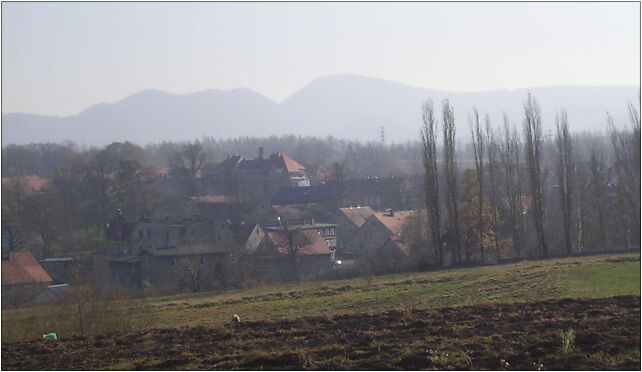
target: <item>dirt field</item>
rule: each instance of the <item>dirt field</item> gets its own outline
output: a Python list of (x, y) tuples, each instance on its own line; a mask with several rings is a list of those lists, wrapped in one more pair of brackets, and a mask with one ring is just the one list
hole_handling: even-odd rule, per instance
[(2, 370), (38, 370), (145, 369), (369, 369), (500, 369), (558, 370), (611, 369), (640, 370), (640, 296), (620, 296), (605, 299), (565, 299), (531, 303), (482, 305), (423, 310), (413, 310), (410, 302), (404, 311), (390, 311), (378, 314), (357, 314), (332, 317), (307, 317), (284, 321), (242, 322), (236, 326), (228, 325), (212, 328), (201, 327), (155, 330), (129, 334), (112, 334), (89, 338), (75, 338), (8, 343), (2, 345)]

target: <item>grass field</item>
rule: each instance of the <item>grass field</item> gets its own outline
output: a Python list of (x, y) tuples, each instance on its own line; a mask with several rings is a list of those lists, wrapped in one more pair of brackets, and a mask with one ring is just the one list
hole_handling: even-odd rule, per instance
[[(431, 272), (411, 273), (336, 281), (296, 283), (217, 293), (189, 294), (127, 301), (127, 322), (138, 326), (133, 329), (192, 326), (215, 326), (227, 323), (233, 313), (239, 314), (244, 321), (271, 320), (310, 316), (356, 313), (378, 313), (388, 310), (425, 309), (449, 306), (484, 304), (503, 302), (529, 302), (555, 298), (602, 297), (631, 294), (640, 295), (640, 254), (622, 254), (538, 261), (529, 261), (513, 264)], [(79, 332), (68, 325), (74, 323), (61, 318), (58, 323), (48, 318), (52, 308), (46, 307), (2, 311), (2, 342), (39, 337), (45, 330), (38, 327), (45, 323), (49, 329), (64, 335), (71, 335)]]
[[(123, 331), (117, 328), (89, 336), (72, 336), (78, 331), (62, 318), (52, 322), (53, 307), (2, 311), (2, 369), (6, 370), (181, 369), (252, 369), (393, 370), (398, 369), (587, 370), (640, 370), (640, 254), (625, 254), (526, 262), (508, 265), (394, 275), (337, 281), (280, 285), (218, 294), (208, 293), (130, 300), (120, 304), (128, 311), (114, 315), (114, 324), (135, 324), (134, 328)], [(42, 340), (41, 333), (55, 331), (62, 337), (58, 340)], [(239, 313), (243, 320), (238, 325), (229, 322), (232, 313)]]
[[(113, 328), (87, 337), (80, 336), (70, 311), (57, 311), (50, 306), (2, 311), (2, 369), (377, 369), (640, 369), (640, 254), (621, 254), (524, 262), (507, 265), (393, 275), (337, 281), (295, 283), (219, 293), (206, 293), (131, 300), (118, 304), (127, 311), (113, 315)], [(40, 339), (42, 333), (54, 331), (62, 338), (56, 341)], [(242, 323), (232, 326), (229, 320), (233, 313), (241, 315)], [(135, 325), (124, 330), (117, 325)]]

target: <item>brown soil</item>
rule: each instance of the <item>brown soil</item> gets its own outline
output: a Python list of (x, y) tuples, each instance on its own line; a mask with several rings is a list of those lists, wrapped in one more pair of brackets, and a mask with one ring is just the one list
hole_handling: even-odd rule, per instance
[[(2, 370), (44, 370), (142, 369), (161, 370), (186, 369), (246, 369), (299, 370), (303, 369), (340, 370), (443, 369), (540, 370), (640, 370), (640, 296), (620, 296), (603, 299), (567, 299), (528, 303), (483, 305), (424, 310), (390, 311), (378, 314), (355, 314), (330, 317), (309, 317), (282, 321), (248, 322), (212, 328), (155, 329), (131, 334), (112, 334), (89, 338), (77, 337), (2, 344)], [(563, 338), (568, 339), (567, 348), (563, 347)]]

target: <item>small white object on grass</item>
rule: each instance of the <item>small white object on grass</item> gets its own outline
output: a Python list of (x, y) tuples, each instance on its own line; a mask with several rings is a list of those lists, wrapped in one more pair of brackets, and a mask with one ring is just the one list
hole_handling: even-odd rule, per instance
[(237, 314), (233, 314), (232, 319), (232, 323), (240, 323), (241, 319), (240, 318)]

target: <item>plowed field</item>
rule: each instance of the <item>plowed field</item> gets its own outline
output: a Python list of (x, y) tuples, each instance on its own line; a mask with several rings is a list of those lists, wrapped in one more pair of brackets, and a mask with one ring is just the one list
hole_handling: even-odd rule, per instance
[(241, 323), (216, 327), (189, 327), (174, 329), (158, 329), (128, 334), (111, 334), (88, 338), (76, 337), (53, 340), (37, 340), (2, 344), (2, 370), (17, 370), (170, 369), (325, 369), (344, 369), (367, 370), (396, 369), (588, 370), (640, 370), (640, 296), (618, 296), (604, 299), (565, 299), (535, 302), (466, 306), (424, 310), (387, 311), (379, 314), (356, 314)]

